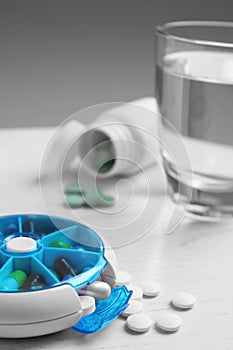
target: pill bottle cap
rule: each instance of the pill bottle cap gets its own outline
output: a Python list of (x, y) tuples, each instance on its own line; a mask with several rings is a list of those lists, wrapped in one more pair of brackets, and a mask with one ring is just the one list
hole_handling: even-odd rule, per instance
[(16, 270), (12, 272), (9, 276), (9, 277), (13, 278), (17, 281), (18, 285), (18, 287), (21, 287), (22, 286), (24, 282), (27, 277), (26, 273), (24, 271), (20, 270)]

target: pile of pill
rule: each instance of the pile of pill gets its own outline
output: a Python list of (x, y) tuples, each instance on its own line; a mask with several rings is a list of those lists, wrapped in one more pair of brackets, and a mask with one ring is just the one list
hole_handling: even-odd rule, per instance
[(108, 140), (105, 140), (108, 142), (102, 142), (95, 146), (93, 154), (92, 163), (95, 169), (99, 171), (101, 173), (105, 173), (109, 171), (113, 167), (115, 160), (115, 154), (112, 143)]
[(89, 187), (83, 188), (76, 184), (74, 184), (66, 187), (65, 191), (66, 199), (66, 205), (67, 205), (71, 208), (78, 208), (83, 206), (94, 207), (107, 207), (111, 206), (115, 203), (115, 199), (114, 197), (110, 195), (106, 195), (101, 189), (97, 188), (93, 188)]
[[(153, 323), (150, 317), (144, 312), (143, 297), (149, 297), (151, 298), (156, 297), (160, 294), (161, 287), (158, 282), (150, 281), (142, 281), (139, 286), (131, 285), (131, 275), (127, 272), (122, 271), (118, 271), (117, 276), (116, 282), (117, 286), (125, 284), (127, 285), (127, 288), (133, 292), (129, 302), (129, 306), (123, 311), (121, 315), (126, 318), (126, 322), (127, 328), (131, 331), (138, 333), (143, 333), (149, 331)], [(167, 311), (160, 314), (157, 318), (155, 324), (157, 329), (165, 333), (172, 333), (177, 331), (180, 329), (182, 321), (181, 322), (181, 317), (171, 312)], [(195, 297), (188, 293), (180, 292), (182, 293), (178, 293), (171, 299), (170, 304), (175, 310), (185, 310), (193, 308), (195, 304)]]

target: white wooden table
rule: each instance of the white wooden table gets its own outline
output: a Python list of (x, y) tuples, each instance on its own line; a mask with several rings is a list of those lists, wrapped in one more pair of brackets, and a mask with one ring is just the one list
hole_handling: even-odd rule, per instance
[[(164, 310), (171, 310), (169, 302), (174, 293), (181, 291), (191, 292), (197, 297), (197, 303), (193, 310), (181, 312), (173, 311), (182, 317), (183, 325), (179, 332), (169, 335), (157, 332), (154, 325), (148, 333), (136, 335), (127, 331), (125, 327), (125, 320), (120, 317), (113, 324), (97, 334), (85, 336), (77, 333), (70, 329), (51, 335), (29, 339), (0, 339), (0, 349), (99, 349), (152, 349), (166, 350), (173, 349), (211, 349), (226, 350), (233, 349), (233, 223), (212, 224), (185, 219), (175, 232), (169, 235), (163, 233), (167, 215), (163, 215), (157, 224), (143, 237), (130, 244), (115, 249), (120, 268), (131, 273), (135, 284), (139, 283), (141, 279), (154, 279), (162, 285), (161, 295), (157, 298), (144, 300), (145, 309), (155, 323), (157, 315)], [(0, 131), (0, 191), (1, 195), (0, 210), (1, 215), (17, 213), (45, 213), (37, 179), (40, 159), (53, 129), (26, 129), (4, 130)], [(81, 209), (75, 212), (80, 216), (80, 221), (87, 221), (91, 218), (90, 225), (104, 222), (106, 226), (115, 227), (122, 223), (127, 223), (138, 214), (137, 210), (145, 198), (143, 191), (140, 187), (140, 178), (134, 180), (136, 184), (134, 203), (130, 208), (116, 214), (102, 213), (89, 209)], [(164, 197), (163, 188), (158, 168), (157, 175), (153, 177), (155, 185), (151, 194), (154, 199), (154, 206), (149, 209), (157, 213)], [(64, 207), (59, 194), (55, 194), (47, 206), (52, 207), (52, 213), (60, 216), (73, 218), (72, 211)], [(129, 235), (136, 237), (145, 229), (146, 219), (142, 215), (141, 220)], [(121, 229), (117, 229), (109, 238), (111, 242), (119, 242), (125, 239), (125, 236), (121, 238)], [(108, 230), (100, 230), (104, 235)]]

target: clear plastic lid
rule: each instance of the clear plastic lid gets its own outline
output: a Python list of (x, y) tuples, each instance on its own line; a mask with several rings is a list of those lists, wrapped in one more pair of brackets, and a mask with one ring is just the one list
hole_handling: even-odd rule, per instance
[(128, 302), (131, 296), (132, 291), (128, 291), (125, 285), (117, 288), (113, 288), (110, 296), (107, 300), (96, 301), (96, 310), (91, 314), (81, 318), (79, 322), (74, 326), (72, 328), (79, 333), (88, 334), (94, 333), (99, 331), (107, 326), (115, 320), (124, 310), (128, 306)]

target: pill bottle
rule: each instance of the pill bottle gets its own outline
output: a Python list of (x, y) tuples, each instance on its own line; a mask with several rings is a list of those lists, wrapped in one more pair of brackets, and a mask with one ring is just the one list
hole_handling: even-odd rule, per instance
[(152, 97), (147, 97), (127, 103), (113, 103), (105, 104), (105, 108), (101, 113), (93, 107), (92, 111), (94, 116), (93, 121), (85, 125), (80, 120), (80, 112), (75, 114), (54, 133), (44, 154), (40, 175), (43, 179), (44, 176), (54, 176), (55, 172), (65, 171), (76, 170), (81, 167), (91, 175), (97, 176), (103, 178), (121, 175), (128, 176), (155, 164), (159, 156), (158, 125), (158, 113), (156, 100)]
[(91, 123), (87, 127), (83, 134), (77, 146), (77, 151), (84, 164), (88, 172), (103, 178), (112, 176), (129, 175), (144, 169), (156, 163), (158, 159), (159, 155), (158, 126), (158, 116), (156, 100), (152, 97), (148, 97), (128, 103), (113, 104), (115, 105), (101, 114)]
[[(70, 118), (66, 121), (57, 127), (55, 131), (52, 134), (43, 152), (39, 172), (39, 180), (41, 181), (50, 180), (54, 181), (56, 177), (60, 177), (61, 170), (67, 172), (72, 170), (74, 159), (77, 164), (77, 156), (78, 152), (69, 152), (70, 148), (75, 141), (85, 132), (86, 128), (84, 124), (75, 119)], [(64, 166), (64, 160), (66, 161)]]

